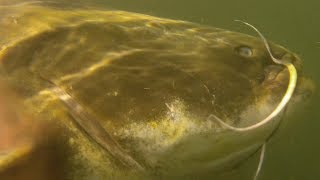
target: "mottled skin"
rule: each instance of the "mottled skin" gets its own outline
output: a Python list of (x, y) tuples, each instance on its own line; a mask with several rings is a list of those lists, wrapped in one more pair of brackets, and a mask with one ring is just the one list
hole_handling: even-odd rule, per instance
[[(273, 64), (261, 40), (254, 37), (221, 29), (203, 26), (197, 24), (120, 11), (113, 11), (52, 8), (34, 5), (25, 5), (21, 7), (0, 7), (0, 48), (1, 76), (15, 94), (17, 94), (27, 112), (38, 121), (49, 123), (56, 135), (47, 139), (47, 143), (56, 144), (57, 150), (64, 149), (59, 162), (50, 163), (65, 165), (61, 173), (64, 179), (111, 178), (133, 176), (133, 174), (170, 176), (222, 169), (239, 162), (259, 147), (272, 132), (277, 123), (246, 133), (235, 133), (225, 130), (216, 123), (206, 119), (211, 114), (215, 114), (235, 126), (243, 126), (254, 123), (264, 118), (278, 103), (285, 92), (288, 81), (288, 74), (284, 67)], [(97, 142), (94, 135), (78, 124), (73, 112), (77, 112), (75, 106), (66, 106), (60, 97), (51, 90), (56, 86), (66, 93), (108, 132), (127, 154), (135, 160), (143, 167), (143, 171), (127, 166)], [(275, 57), (280, 59), (284, 56), (288, 57), (300, 72), (301, 61), (297, 56), (282, 47), (272, 44), (271, 48)], [(303, 87), (300, 76), (298, 87)], [(39, 135), (48, 136), (45, 131)]]

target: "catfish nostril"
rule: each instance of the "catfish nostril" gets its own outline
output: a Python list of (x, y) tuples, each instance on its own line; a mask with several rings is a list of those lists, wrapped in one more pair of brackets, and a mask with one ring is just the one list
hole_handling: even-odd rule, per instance
[(293, 64), (294, 62), (295, 57), (290, 53), (287, 53), (283, 55), (280, 59), (281, 61), (285, 61)]
[(289, 53), (287, 53), (283, 55), (279, 60), (283, 61), (284, 62), (288, 62), (294, 65), (298, 72), (302, 71), (301, 70), (302, 63), (301, 62), (300, 58), (295, 54)]

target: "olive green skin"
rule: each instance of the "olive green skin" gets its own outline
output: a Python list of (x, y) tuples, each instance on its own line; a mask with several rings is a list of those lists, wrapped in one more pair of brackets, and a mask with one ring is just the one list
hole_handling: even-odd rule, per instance
[[(216, 122), (207, 118), (211, 113), (236, 126), (244, 126), (257, 122), (267, 116), (282, 98), (288, 83), (288, 74), (284, 67), (274, 64), (260, 39), (240, 33), (200, 25), (188, 22), (160, 18), (122, 11), (113, 11), (51, 8), (37, 5), (25, 5), (21, 7), (1, 7), (0, 27), (7, 27), (0, 29), (0, 47), (1, 77), (5, 79), (12, 90), (23, 100), (23, 104), (32, 116), (49, 122), (62, 133), (55, 135), (54, 140), (66, 153), (59, 163), (64, 164), (63, 175), (65, 179), (116, 178), (151, 176), (176, 176), (206, 172), (233, 166), (256, 150), (273, 131), (277, 123), (250, 132), (236, 133), (224, 129)], [(72, 107), (68, 107), (49, 89), (53, 87), (52, 82), (67, 93), (102, 125), (105, 130), (118, 142), (125, 151), (143, 167), (143, 172), (123, 166), (92, 138), (76, 121), (70, 114)], [(272, 44), (271, 48), (274, 56), (280, 59), (285, 56), (291, 60), (300, 72), (301, 61), (297, 56), (280, 46)], [(245, 51), (251, 48), (252, 54)]]

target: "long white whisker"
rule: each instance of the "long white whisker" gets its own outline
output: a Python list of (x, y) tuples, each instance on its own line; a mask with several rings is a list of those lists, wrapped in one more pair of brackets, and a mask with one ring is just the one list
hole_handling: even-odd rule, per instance
[(289, 82), (288, 87), (285, 94), (278, 105), (277, 106), (266, 118), (255, 124), (247, 127), (235, 127), (228, 124), (223, 121), (218, 117), (212, 114), (207, 118), (213, 118), (221, 124), (226, 128), (235, 131), (239, 131), (239, 132), (252, 130), (260, 127), (269, 122), (280, 113), (289, 101), (291, 98), (296, 86), (297, 78), (297, 72), (293, 64), (289, 62), (283, 60), (283, 61), (276, 59), (272, 54), (268, 43), (264, 36), (259, 32), (259, 30), (252, 25), (248, 23), (239, 20), (235, 20), (241, 22), (249, 26), (255, 30), (259, 35), (263, 41), (270, 56), (275, 63), (278, 64), (286, 66), (289, 72)]
[(257, 180), (261, 170), (262, 165), (263, 165), (265, 153), (266, 145), (266, 143), (264, 143), (261, 148), (261, 149), (260, 155), (259, 162), (254, 178), (254, 180)]

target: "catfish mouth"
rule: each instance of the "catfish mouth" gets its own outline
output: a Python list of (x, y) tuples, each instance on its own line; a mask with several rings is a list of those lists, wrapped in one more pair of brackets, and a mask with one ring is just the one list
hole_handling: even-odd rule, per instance
[[(284, 66), (280, 65), (273, 64), (275, 65), (270, 65), (265, 68), (264, 73), (264, 80), (262, 83), (262, 87), (266, 89), (268, 91), (274, 93), (285, 93), (285, 91), (288, 87), (289, 80), (290, 76), (288, 69)], [(290, 101), (297, 102), (305, 101), (306, 100), (310, 100), (315, 91), (315, 86), (313, 81), (302, 74), (301, 71), (298, 71), (297, 84), (294, 92)], [(302, 68), (298, 65), (300, 64), (295, 64), (295, 67), (299, 70)], [(284, 96), (279, 94), (279, 98), (280, 97)]]

